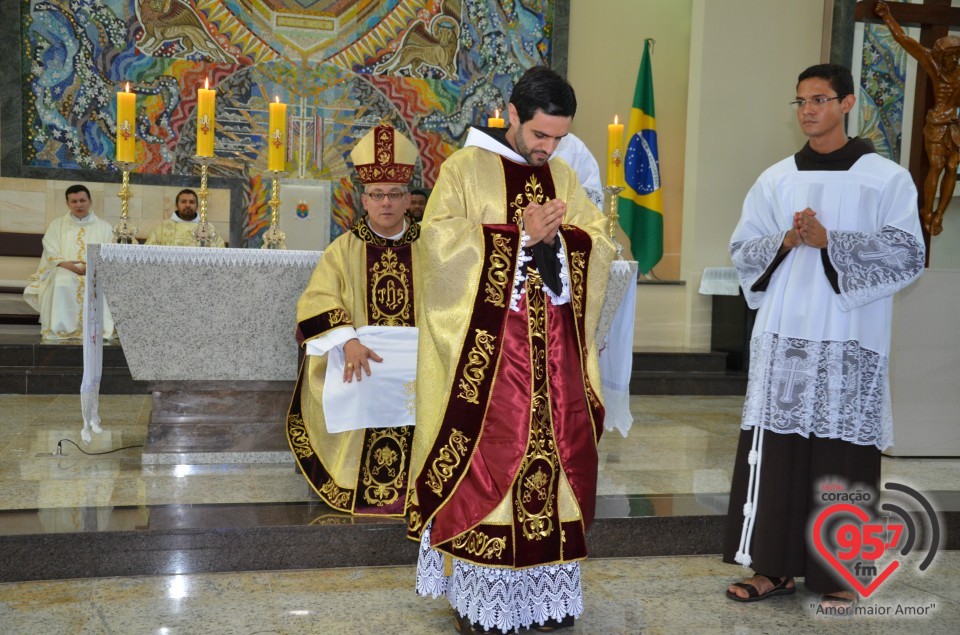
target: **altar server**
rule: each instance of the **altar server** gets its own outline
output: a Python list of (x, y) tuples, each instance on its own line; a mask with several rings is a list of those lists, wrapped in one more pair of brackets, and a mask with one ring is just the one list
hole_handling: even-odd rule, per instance
[(856, 103), (851, 71), (836, 64), (808, 67), (798, 78), (794, 107), (807, 143), (800, 151), (765, 170), (746, 196), (741, 218), (731, 238), (730, 250), (748, 306), (758, 310), (752, 335), (749, 380), (731, 492), (724, 560), (750, 567), (757, 574), (729, 586), (726, 595), (736, 602), (753, 602), (795, 593), (797, 577), (803, 577), (807, 590), (822, 594), (825, 607), (850, 607), (858, 597), (811, 545), (811, 521), (824, 504), (821, 487), (877, 490), (880, 473), (880, 451), (893, 443), (888, 367), (894, 294), (914, 281), (923, 272), (925, 249), (917, 210), (917, 192), (909, 172), (875, 153), (871, 143), (845, 136), (844, 117)]

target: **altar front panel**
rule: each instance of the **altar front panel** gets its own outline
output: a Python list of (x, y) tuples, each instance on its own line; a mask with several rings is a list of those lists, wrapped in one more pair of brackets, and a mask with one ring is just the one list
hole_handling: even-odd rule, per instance
[(295, 381), (297, 372), (296, 304), (320, 256), (320, 251), (290, 251), (173, 247), (110, 244), (91, 245), (89, 258), (95, 259), (97, 285), (112, 310), (124, 352), (134, 380), (172, 380)]

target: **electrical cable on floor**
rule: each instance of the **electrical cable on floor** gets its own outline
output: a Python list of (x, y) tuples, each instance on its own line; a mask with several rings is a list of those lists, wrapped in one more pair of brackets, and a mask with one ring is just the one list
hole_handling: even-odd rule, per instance
[(128, 449), (145, 447), (143, 444), (126, 446), (103, 452), (95, 452), (93, 453), (84, 451), (80, 446), (70, 439), (61, 439), (57, 445), (57, 454), (62, 456), (62, 443), (65, 441), (73, 445), (84, 454), (89, 456), (102, 455)]

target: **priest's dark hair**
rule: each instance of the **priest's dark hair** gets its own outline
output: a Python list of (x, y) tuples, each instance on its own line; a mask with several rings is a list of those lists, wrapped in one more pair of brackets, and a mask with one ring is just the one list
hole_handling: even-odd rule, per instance
[(510, 101), (516, 108), (521, 124), (533, 118), (538, 110), (547, 115), (574, 118), (577, 107), (577, 103), (574, 89), (564, 78), (554, 71), (544, 66), (537, 66), (527, 70), (516, 83), (511, 94)]
[(193, 189), (186, 188), (177, 193), (175, 200), (175, 204), (179, 202), (180, 196), (186, 194), (192, 194), (196, 200), (198, 198), (197, 194)]
[(92, 197), (87, 187), (81, 184), (75, 184), (68, 187), (65, 192), (65, 199), (68, 199), (70, 195), (82, 192), (85, 193), (88, 199), (92, 200)]
[(800, 73), (797, 82), (797, 87), (804, 80), (813, 78), (826, 80), (841, 99), (846, 96), (854, 93), (854, 85), (852, 75), (850, 70), (842, 65), (829, 63), (827, 64), (820, 64), (812, 66)]

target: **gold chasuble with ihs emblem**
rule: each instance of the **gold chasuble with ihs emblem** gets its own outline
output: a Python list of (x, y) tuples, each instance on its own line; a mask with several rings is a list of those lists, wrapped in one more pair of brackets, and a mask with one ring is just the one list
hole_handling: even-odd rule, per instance
[[(586, 196), (571, 168), (558, 158), (540, 167), (519, 163), (484, 148), (469, 147), (457, 152), (443, 164), (425, 214), (417, 273), (419, 343), (416, 435), (412, 468), (415, 479), (408, 519), (409, 537), (419, 539), (429, 524), (431, 547), (459, 559), (483, 566), (520, 568), (575, 561), (587, 557), (585, 535), (594, 515), (597, 468), (597, 443), (604, 427), (595, 333), (615, 248), (605, 233), (606, 220)], [(528, 204), (557, 198), (567, 202), (564, 222), (558, 234), (564, 295), (552, 295), (544, 285), (532, 249), (524, 248), (519, 220)]]
[[(340, 511), (363, 515), (403, 516), (406, 504), (413, 433), (412, 426), (373, 428), (328, 434), (324, 418), (322, 397), (327, 365), (327, 355), (307, 355), (302, 364), (288, 414), (286, 427), (288, 440), (303, 475), (327, 505)], [(349, 232), (337, 238), (324, 252), (297, 307), (297, 336), (302, 346), (313, 339), (336, 336), (337, 329), (349, 329), (365, 326), (416, 326), (413, 275), (417, 260), (412, 244), (419, 237), (419, 225), (413, 222), (398, 240), (385, 239), (373, 232), (362, 218)], [(397, 399), (412, 401), (412, 394), (398, 394)], [(377, 373), (377, 363), (371, 363), (372, 373)]]

